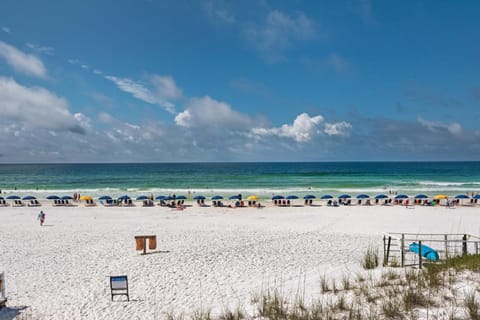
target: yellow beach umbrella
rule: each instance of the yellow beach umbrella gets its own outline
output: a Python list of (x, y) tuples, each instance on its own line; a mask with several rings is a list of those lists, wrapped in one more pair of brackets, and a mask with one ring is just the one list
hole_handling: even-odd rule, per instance
[(253, 196), (248, 196), (247, 199), (249, 201), (256, 201), (260, 198), (258, 196), (252, 195)]
[(434, 198), (435, 200), (446, 199), (449, 197), (443, 194), (437, 194), (439, 195), (435, 195)]
[(90, 200), (94, 199), (90, 196), (82, 196), (81, 195), (80, 200), (85, 200), (83, 201)]

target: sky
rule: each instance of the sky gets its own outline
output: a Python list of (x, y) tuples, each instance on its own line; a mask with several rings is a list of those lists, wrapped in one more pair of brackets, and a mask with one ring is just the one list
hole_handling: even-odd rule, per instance
[(248, 161), (421, 161), (480, 160), (480, 1), (384, 1), (362, 0), (328, 1), (225, 1), (221, 0), (189, 1), (184, 0), (54, 1), (2, 0), (0, 4), (0, 163), (165, 162)]

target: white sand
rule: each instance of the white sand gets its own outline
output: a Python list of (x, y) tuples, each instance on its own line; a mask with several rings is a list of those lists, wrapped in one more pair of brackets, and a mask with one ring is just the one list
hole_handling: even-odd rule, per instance
[[(401, 207), (304, 207), (276, 208), (268, 205), (264, 209), (199, 207), (194, 206), (182, 211), (159, 207), (149, 208), (136, 207), (132, 208), (77, 207), (69, 208), (45, 206), (38, 208), (0, 208), (0, 270), (5, 270), (10, 309), (0, 311), (0, 319), (11, 319), (17, 308), (28, 307), (21, 312), (28, 314), (28, 319), (158, 319), (165, 318), (165, 313), (190, 313), (201, 308), (221, 312), (223, 305), (234, 309), (238, 304), (247, 308), (253, 293), (268, 285), (273, 285), (294, 291), (306, 281), (306, 297), (318, 294), (320, 276), (354, 272), (360, 268), (359, 260), (369, 244), (381, 246), (383, 232), (463, 233), (480, 234), (480, 208), (462, 207), (451, 209), (440, 207), (416, 207), (412, 210)], [(108, 275), (128, 275), (130, 287), (130, 302), (111, 302)], [(134, 235), (156, 233), (159, 253), (142, 256), (135, 251)], [(41, 208), (46, 212), (46, 225), (40, 228), (36, 217)]]

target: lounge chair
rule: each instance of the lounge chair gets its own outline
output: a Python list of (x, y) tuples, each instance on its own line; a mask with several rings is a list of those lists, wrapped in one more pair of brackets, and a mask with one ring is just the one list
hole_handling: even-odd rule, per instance
[(26, 205), (20, 200), (14, 200), (14, 202), (12, 206), (17, 207), (21, 207)]
[(41, 206), (41, 205), (38, 200), (34, 199), (35, 200), (31, 200), (28, 204), (29, 207), (36, 207)]
[(9, 205), (4, 199), (1, 199), (0, 202), (0, 206), (5, 207)]

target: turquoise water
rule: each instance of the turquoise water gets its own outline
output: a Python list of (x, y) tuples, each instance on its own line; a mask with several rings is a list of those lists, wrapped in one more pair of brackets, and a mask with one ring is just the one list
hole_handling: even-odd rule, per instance
[(310, 192), (315, 195), (349, 193), (353, 195), (360, 193), (367, 193), (371, 195), (386, 193), (390, 190), (411, 195), (419, 193), (433, 194), (442, 193), (451, 195), (480, 191), (480, 162), (318, 162), (314, 163), (171, 163), (137, 164), (0, 164), (0, 188), (3, 193), (32, 194), (40, 197), (52, 194), (71, 194), (75, 192), (97, 196), (106, 194), (114, 196), (127, 193), (133, 196), (141, 194), (166, 194), (170, 193), (211, 195), (215, 194), (228, 195), (242, 193), (267, 197), (273, 194), (295, 194), (300, 196)]

